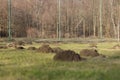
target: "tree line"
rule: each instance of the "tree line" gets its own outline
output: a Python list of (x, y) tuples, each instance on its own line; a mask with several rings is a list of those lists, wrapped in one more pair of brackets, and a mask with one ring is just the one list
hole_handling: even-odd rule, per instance
[[(58, 36), (58, 32), (61, 36), (61, 38), (73, 38), (94, 37), (99, 38), (102, 32), (102, 36), (105, 38), (115, 38), (119, 37), (120, 16), (120, 0), (102, 0), (102, 3), (100, 2), (101, 0), (60, 0), (60, 7), (59, 4), (59, 0), (11, 0), (12, 16), (11, 14), (12, 21), (11, 26), (12, 36), (15, 37), (30, 37), (49, 38), (57, 38)], [(0, 35), (1, 36), (7, 36), (7, 32), (8, 28), (7, 26), (8, 22), (8, 9), (7, 0), (0, 0), (0, 33), (3, 35)], [(60, 19), (60, 23), (59, 21)]]

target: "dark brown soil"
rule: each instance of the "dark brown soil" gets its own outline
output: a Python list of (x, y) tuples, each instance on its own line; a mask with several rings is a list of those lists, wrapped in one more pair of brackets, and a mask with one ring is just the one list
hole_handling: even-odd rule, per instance
[(52, 48), (48, 45), (43, 45), (37, 49), (39, 50), (37, 51), (44, 53), (53, 53), (54, 52)]
[(55, 48), (53, 48), (53, 52), (55, 53), (59, 53), (63, 51), (64, 50), (58, 47)]
[(73, 51), (69, 50), (64, 50), (66, 51), (59, 52), (59, 53), (55, 55), (53, 59), (56, 61), (78, 61), (82, 60), (82, 59), (79, 54), (78, 54)]
[(28, 50), (36, 50), (36, 47), (28, 47)]
[(84, 49), (82, 50), (81, 50), (80, 54), (81, 56), (90, 57), (88, 56), (93, 57), (99, 56), (99, 54), (97, 50), (93, 49)]

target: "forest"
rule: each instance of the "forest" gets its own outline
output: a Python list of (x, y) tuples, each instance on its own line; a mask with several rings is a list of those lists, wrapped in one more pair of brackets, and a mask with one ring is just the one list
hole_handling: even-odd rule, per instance
[[(115, 38), (119, 37), (120, 17), (120, 0), (11, 0), (11, 33), (13, 37), (23, 37), (42, 38), (46, 39), (49, 38), (59, 38), (57, 37), (66, 38), (84, 38), (88, 37), (101, 38), (101, 37), (106, 38)], [(9, 12), (8, 0), (0, 0), (0, 36), (3, 37), (7, 37), (8, 35), (8, 10)]]

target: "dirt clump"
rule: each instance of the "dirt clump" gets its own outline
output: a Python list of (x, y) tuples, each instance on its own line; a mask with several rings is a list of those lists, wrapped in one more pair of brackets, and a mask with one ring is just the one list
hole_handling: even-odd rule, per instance
[(97, 50), (93, 49), (84, 49), (80, 51), (80, 55), (86, 57), (96, 57), (100, 55)]
[(82, 59), (79, 54), (78, 54), (71, 50), (64, 50), (66, 51), (59, 52), (59, 53), (55, 55), (53, 59), (56, 61), (78, 61), (82, 60)]
[(34, 47), (28, 47), (28, 50), (36, 50), (38, 48)]
[(43, 45), (37, 49), (39, 50), (37, 51), (44, 53), (53, 53), (54, 52), (52, 48), (48, 45)]
[(59, 53), (63, 51), (64, 50), (58, 47), (54, 47), (56, 48), (53, 48), (53, 52), (55, 53)]

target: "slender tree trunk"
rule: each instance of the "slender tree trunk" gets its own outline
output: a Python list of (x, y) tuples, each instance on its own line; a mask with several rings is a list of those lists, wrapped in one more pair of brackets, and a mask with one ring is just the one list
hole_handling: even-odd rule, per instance
[(83, 33), (84, 39), (86, 37), (86, 33), (85, 22), (85, 18), (83, 21)]
[(93, 0), (93, 35), (95, 38), (96, 34), (96, 19), (95, 10), (95, 6), (94, 3), (95, 5), (95, 0)]
[(100, 0), (100, 37), (101, 39), (103, 35), (102, 32), (102, 8), (103, 4), (102, 6), (102, 0)]
[(59, 10), (58, 8), (59, 12), (59, 17), (58, 15), (59, 18), (58, 23), (59, 21), (58, 30), (58, 37), (60, 41), (61, 37), (61, 0), (58, 0), (58, 6)]
[(119, 20), (120, 16), (120, 12), (119, 9), (120, 11), (119, 2), (117, 6), (118, 6), (118, 11), (117, 9), (118, 13), (118, 24), (117, 22), (118, 30), (118, 42), (120, 41), (120, 37), (119, 39), (120, 35), (119, 32), (120, 34), (119, 30), (120, 32), (120, 18)]
[(112, 8), (113, 4), (113, 0), (110, 1), (111, 7), (111, 18), (113, 26), (114, 34), (115, 40), (117, 37), (117, 31), (115, 23), (113, 16), (114, 12), (113, 14), (114, 10), (113, 12), (113, 6)]
[(120, 27), (119, 23), (120, 25), (119, 19), (118, 21), (118, 26), (117, 24), (118, 28), (118, 32), (117, 30), (118, 34), (118, 42), (120, 41), (120, 37), (119, 39), (120, 35), (119, 33), (120, 33), (119, 31)]
[(12, 21), (11, 17), (12, 11), (11, 13), (12, 9), (11, 11), (12, 7), (11, 8), (12, 4), (11, 6), (11, 0), (8, 0), (8, 39), (11, 40), (12, 39), (11, 30), (11, 19)]
[(94, 20), (93, 29), (94, 33), (94, 37), (96, 37), (96, 17), (94, 15), (94, 19), (93, 22)]

